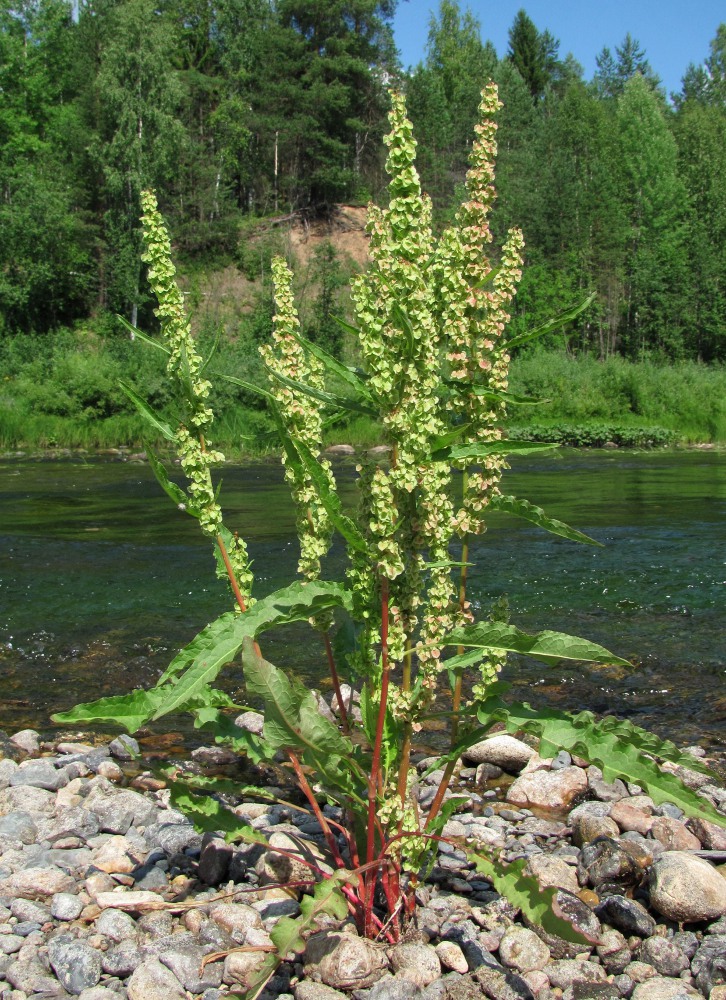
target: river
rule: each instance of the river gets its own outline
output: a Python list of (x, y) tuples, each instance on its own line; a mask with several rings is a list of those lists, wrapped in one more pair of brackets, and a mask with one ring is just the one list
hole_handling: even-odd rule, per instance
[[(591, 638), (633, 662), (633, 669), (573, 666), (544, 667), (530, 660), (514, 660), (507, 673), (517, 694), (561, 707), (616, 713), (683, 743), (699, 742), (720, 757), (726, 753), (726, 694), (724, 690), (726, 617), (726, 465), (718, 452), (561, 451), (515, 460), (504, 490), (528, 499), (601, 541), (605, 548), (578, 545), (502, 515), (492, 518), (488, 533), (473, 546), (470, 594), (475, 608), (484, 609), (499, 595), (507, 593), (513, 622), (528, 631), (551, 628)], [(70, 460), (7, 460), (0, 462), (0, 728), (12, 732), (27, 725), (51, 733), (50, 711), (154, 682), (175, 651), (230, 604), (225, 586), (214, 579), (211, 552), (192, 519), (177, 511), (157, 485), (147, 465), (120, 461)], [(261, 595), (291, 580), (297, 558), (291, 507), (277, 463), (259, 463), (222, 471), (226, 523), (248, 538)], [(295, 670), (308, 684), (321, 680), (322, 658), (315, 633), (301, 625), (291, 634), (265, 637), (265, 657)], [(354, 502), (354, 463), (341, 461), (336, 466), (345, 500)], [(238, 691), (242, 674), (234, 666), (224, 675), (230, 691)], [(335, 549), (332, 573), (342, 570), (343, 552)]]

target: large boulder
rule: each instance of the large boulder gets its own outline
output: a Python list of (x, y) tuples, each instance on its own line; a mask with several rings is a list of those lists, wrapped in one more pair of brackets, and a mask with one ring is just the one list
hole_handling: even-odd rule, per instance
[(704, 859), (679, 851), (665, 852), (649, 869), (650, 902), (653, 908), (669, 919), (682, 923), (689, 923), (715, 919), (726, 914), (726, 880), (717, 869)]

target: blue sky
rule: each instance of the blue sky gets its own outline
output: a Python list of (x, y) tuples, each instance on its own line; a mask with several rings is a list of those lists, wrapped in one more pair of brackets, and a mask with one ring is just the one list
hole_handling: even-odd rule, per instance
[[(629, 3), (618, 0), (467, 0), (459, 0), (461, 11), (470, 9), (481, 23), (483, 40), (492, 40), (500, 58), (507, 52), (508, 31), (518, 10), (524, 8), (540, 31), (547, 29), (559, 40), (561, 57), (571, 52), (584, 68), (586, 79), (590, 79), (595, 71), (595, 56), (607, 45), (613, 52), (629, 30), (644, 49), (652, 67), (664, 83), (667, 93), (680, 90), (681, 79), (689, 63), (701, 63), (709, 53), (709, 44), (721, 22), (726, 21), (726, 7), (722, 0), (633, 0)], [(430, 15), (439, 9), (439, 0), (400, 0), (394, 23), (394, 34), (404, 67), (414, 65), (424, 58)]]

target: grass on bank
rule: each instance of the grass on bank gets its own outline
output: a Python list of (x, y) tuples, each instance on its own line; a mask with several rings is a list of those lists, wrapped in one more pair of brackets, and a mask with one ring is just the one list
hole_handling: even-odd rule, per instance
[[(616, 357), (601, 362), (588, 356), (574, 357), (556, 351), (538, 351), (518, 357), (512, 362), (510, 390), (515, 394), (548, 400), (540, 404), (511, 407), (511, 436), (598, 446), (610, 441), (621, 445), (644, 446), (674, 443), (726, 443), (726, 368), (689, 362), (664, 363), (650, 360), (632, 362)], [(127, 379), (158, 411), (173, 413), (163, 369), (163, 355), (115, 333), (103, 337), (84, 330), (47, 337), (18, 336), (0, 341), (0, 450), (99, 449), (124, 446), (140, 448), (149, 430), (119, 387), (119, 378)], [(232, 457), (261, 454), (270, 449), (270, 422), (253, 394), (217, 378), (212, 404), (217, 414), (215, 441)], [(212, 368), (258, 383), (263, 376), (254, 339), (244, 336), (221, 346)], [(381, 442), (379, 427), (364, 417), (337, 424), (328, 431), (326, 444), (346, 442), (360, 448)]]

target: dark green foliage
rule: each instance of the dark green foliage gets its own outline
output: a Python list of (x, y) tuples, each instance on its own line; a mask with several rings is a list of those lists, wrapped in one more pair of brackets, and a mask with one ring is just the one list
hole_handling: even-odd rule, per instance
[[(614, 50), (602, 49), (589, 84), (571, 56), (560, 54), (556, 39), (522, 10), (513, 18), (507, 52), (497, 54), (482, 24), (457, 0), (441, 0), (431, 19), (424, 60), (402, 78), (390, 33), (395, 0), (280, 0), (223, 0), (211, 7), (194, 0), (88, 0), (74, 18), (68, 0), (35, 0), (0, 12), (0, 334), (51, 331), (115, 310), (150, 327), (151, 307), (139, 259), (138, 192), (143, 183), (157, 188), (184, 271), (236, 263), (245, 277), (264, 286), (240, 319), (220, 318), (224, 351), (243, 363), (242, 379), (253, 381), (255, 364), (236, 343), (264, 343), (271, 329), (271, 304), (266, 284), (272, 254), (286, 251), (285, 225), (269, 225), (269, 214), (311, 224), (335, 202), (365, 199), (384, 185), (380, 142), (387, 105), (384, 82), (400, 80), (418, 136), (418, 166), (438, 224), (449, 222), (462, 185), (480, 88), (494, 77), (504, 104), (499, 120), (498, 199), (491, 226), (498, 240), (515, 222), (525, 229), (527, 264), (511, 327), (514, 336), (595, 291), (595, 305), (575, 323), (573, 344), (604, 359), (614, 354), (726, 361), (726, 191), (722, 163), (726, 132), (726, 24), (714, 25), (714, 36), (701, 64), (686, 67), (681, 91), (669, 107), (643, 47), (629, 33)], [(347, 339), (332, 321), (349, 274), (331, 248), (322, 246), (308, 272), (301, 314), (306, 335), (339, 357)], [(257, 406), (242, 390), (220, 389), (219, 404)], [(64, 420), (74, 407), (50, 399), (42, 407)]]

